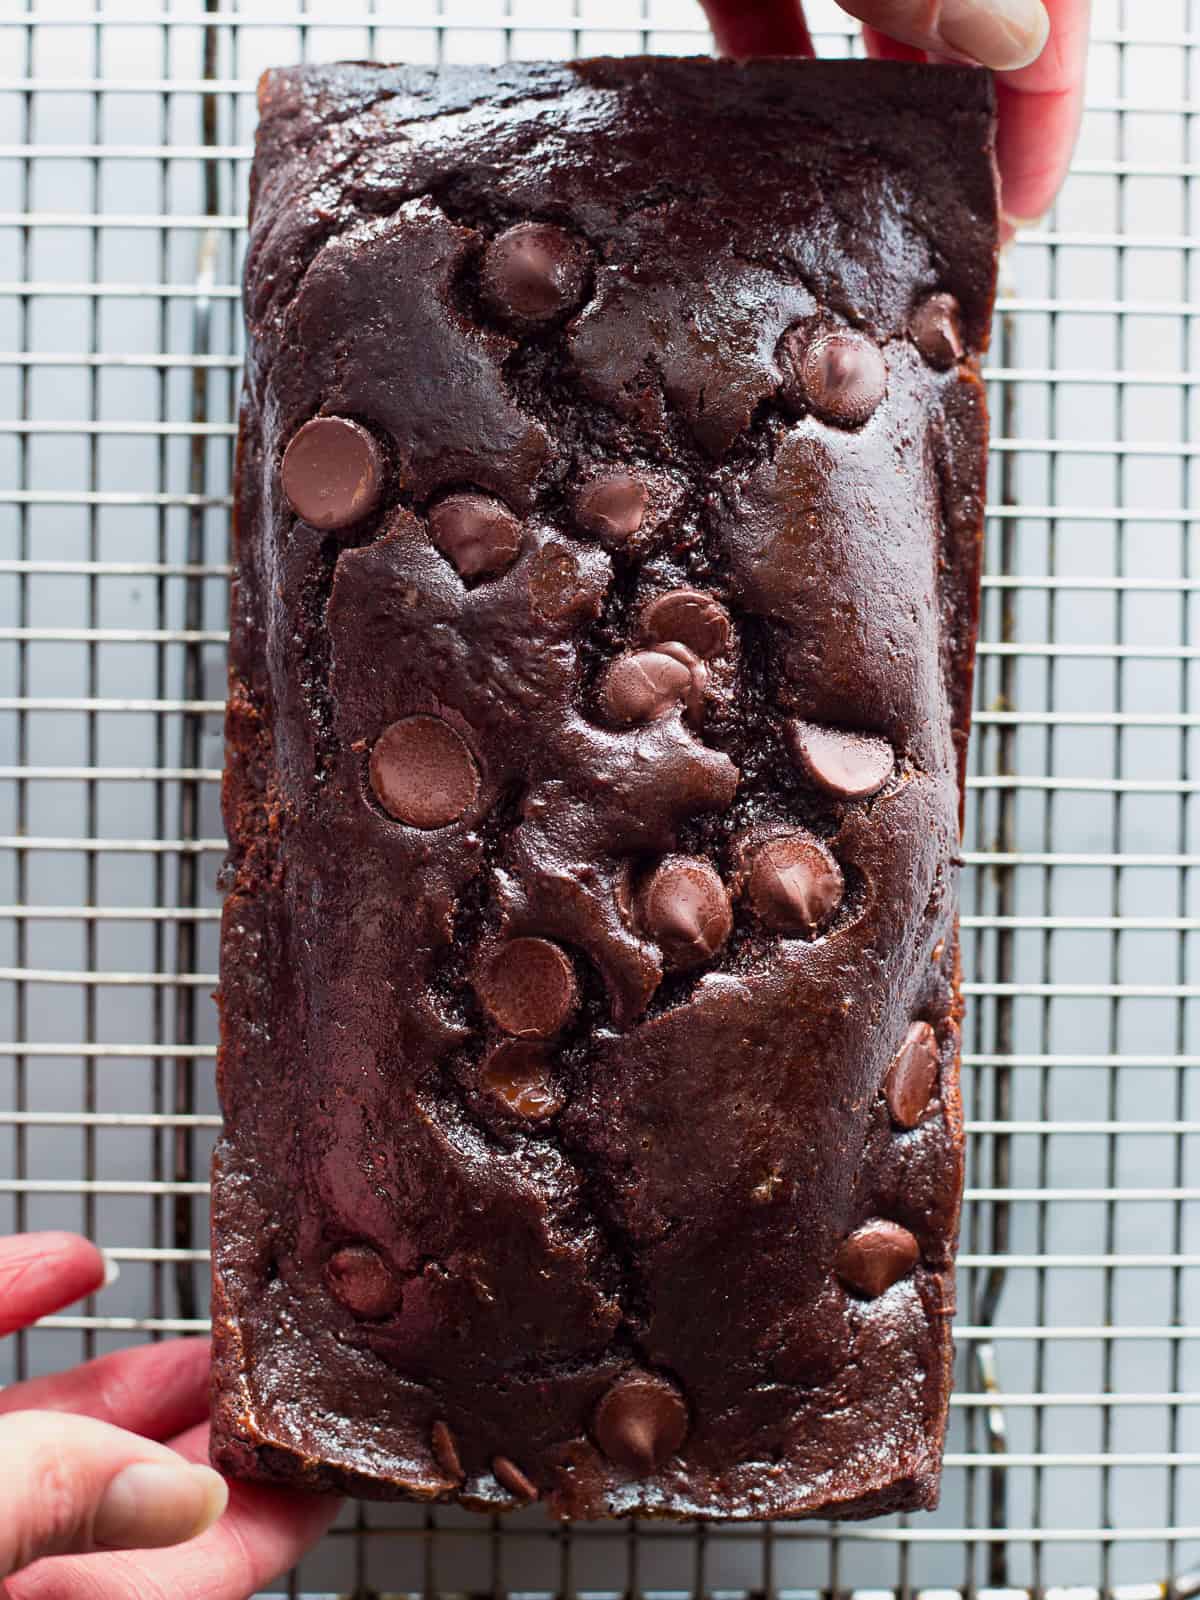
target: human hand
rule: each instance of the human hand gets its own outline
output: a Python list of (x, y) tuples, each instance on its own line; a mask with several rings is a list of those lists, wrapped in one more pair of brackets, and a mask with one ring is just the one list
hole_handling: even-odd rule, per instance
[[(186, 1339), (126, 1349), (62, 1373), (0, 1389), (0, 1595), (12, 1600), (136, 1600), (244, 1600), (293, 1563), (327, 1528), (338, 1507), (334, 1501), (226, 1482), (203, 1463), (207, 1455), (208, 1340)], [(0, 1239), (0, 1335), (12, 1332), (99, 1288), (105, 1279), (105, 1259), (93, 1245), (71, 1234), (43, 1233)]]
[[(1050, 205), (1068, 169), (1081, 115), (1091, 0), (838, 0), (844, 10), (863, 22), (865, 48), (872, 57), (910, 60), (971, 61), (996, 69), (999, 118), (997, 153), (1001, 179), (1001, 208), (1008, 232), (1039, 217)], [(800, 0), (702, 0), (721, 53), (738, 57), (813, 54)]]

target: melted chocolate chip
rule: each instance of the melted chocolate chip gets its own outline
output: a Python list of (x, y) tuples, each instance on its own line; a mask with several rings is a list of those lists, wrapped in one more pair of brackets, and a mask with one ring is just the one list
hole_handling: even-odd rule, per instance
[(548, 223), (528, 222), (517, 225), (496, 236), (485, 248), (480, 269), (481, 290), (486, 304), (500, 319), (521, 330), (544, 325), (573, 310), (582, 300), (587, 283), (591, 254), (582, 242), (560, 227)]
[(673, 640), (660, 643), (656, 648), (656, 652), (671, 657), (686, 666), (689, 672), (689, 686), (684, 700), (685, 712), (690, 721), (697, 725), (702, 722), (704, 713), (704, 698), (708, 680), (708, 670), (704, 663), (686, 644)]
[(601, 1449), (610, 1460), (642, 1477), (660, 1467), (681, 1448), (688, 1431), (688, 1415), (686, 1403), (676, 1386), (665, 1379), (649, 1374), (634, 1374), (618, 1380), (600, 1400), (593, 1415), (592, 1431)]
[(492, 1471), (498, 1482), (512, 1493), (525, 1500), (535, 1500), (539, 1497), (537, 1488), (515, 1463), (505, 1456), (499, 1455), (492, 1460)]
[(893, 1122), (902, 1129), (911, 1129), (918, 1124), (927, 1108), (937, 1077), (939, 1058), (935, 1031), (928, 1022), (916, 1021), (909, 1025), (904, 1041), (889, 1067), (884, 1084), (884, 1094)]
[(728, 613), (715, 599), (697, 590), (681, 589), (663, 594), (650, 603), (641, 614), (640, 625), (643, 636), (655, 643), (675, 641), (684, 645), (701, 658), (710, 659), (727, 655), (731, 643), (732, 627)]
[(776, 932), (814, 937), (833, 915), (841, 901), (844, 887), (841, 871), (824, 846), (811, 835), (795, 833), (769, 839), (755, 850), (749, 868), (748, 891), (754, 909), (764, 924)]
[(608, 472), (594, 479), (583, 487), (575, 499), (574, 512), (576, 522), (582, 530), (599, 538), (607, 544), (617, 546), (622, 545), (641, 529), (649, 500), (648, 490), (644, 482), (631, 474), (623, 472)]
[(565, 1026), (578, 1004), (578, 990), (571, 961), (561, 947), (543, 938), (519, 937), (500, 944), (483, 963), (473, 982), (483, 1008), (503, 1031), (523, 1040), (551, 1038)]
[(433, 1423), (431, 1434), (431, 1448), (435, 1459), (447, 1476), (456, 1484), (461, 1483), (465, 1477), (455, 1440), (445, 1421), (438, 1420)]
[(930, 295), (915, 308), (910, 321), (911, 337), (922, 357), (935, 368), (947, 370), (963, 358), (964, 351), (958, 303), (952, 295), (943, 292)]
[(883, 397), (886, 386), (886, 366), (880, 350), (866, 335), (849, 328), (813, 328), (800, 324), (785, 332), (776, 355), (782, 376), (781, 399), (797, 415), (809, 410), (826, 422), (845, 428), (859, 428), (869, 419)]
[(481, 778), (474, 758), (459, 734), (442, 718), (430, 715), (416, 715), (396, 721), (385, 730), (372, 749), (369, 767), (370, 783), (378, 801), (391, 816), (411, 826), (427, 830), (444, 827), (459, 819), (477, 800)]
[(706, 860), (683, 856), (668, 856), (656, 867), (637, 894), (636, 918), (648, 937), (660, 946), (666, 966), (674, 970), (687, 970), (706, 962), (725, 944), (732, 930), (732, 914), (729, 896), (722, 879)]
[(383, 481), (383, 462), (378, 443), (366, 428), (351, 419), (324, 415), (309, 420), (293, 435), (285, 451), (281, 469), (282, 489), (295, 515), (321, 531), (339, 530), (369, 515), (379, 503)]
[(694, 721), (701, 714), (707, 674), (702, 664), (687, 647), (672, 642), (652, 650), (640, 650), (618, 657), (605, 673), (600, 690), (601, 703), (608, 718), (617, 725), (645, 724), (668, 714), (678, 705), (683, 704)]
[(500, 1043), (489, 1055), (483, 1065), (482, 1080), (486, 1088), (513, 1114), (529, 1120), (539, 1120), (553, 1115), (561, 1108), (563, 1100), (550, 1078), (548, 1067), (549, 1056), (545, 1047), (533, 1041), (521, 1039), (510, 1039)]
[(479, 493), (466, 492), (449, 495), (430, 509), (428, 521), (432, 542), (465, 579), (495, 576), (509, 567), (519, 554), (522, 538), (521, 523), (501, 501)]
[(398, 1305), (402, 1295), (402, 1286), (377, 1250), (369, 1244), (353, 1244), (340, 1247), (328, 1261), (325, 1271), (331, 1292), (338, 1301), (355, 1315), (367, 1319), (377, 1319), (389, 1315)]
[(851, 1233), (843, 1242), (837, 1254), (835, 1268), (838, 1276), (849, 1289), (869, 1298), (877, 1297), (910, 1273), (920, 1259), (919, 1245), (912, 1233), (898, 1224), (885, 1220), (872, 1220)]
[(860, 800), (878, 792), (894, 770), (894, 755), (890, 744), (884, 739), (797, 720), (787, 726), (786, 735), (789, 752), (802, 771), (825, 792), (839, 799)]

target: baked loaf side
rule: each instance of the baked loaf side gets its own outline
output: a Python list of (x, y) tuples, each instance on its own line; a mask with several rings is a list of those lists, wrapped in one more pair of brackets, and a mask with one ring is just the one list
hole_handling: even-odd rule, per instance
[(214, 1461), (236, 1475), (499, 1510), (539, 1497), (555, 1515), (860, 1516), (935, 1503), (952, 1357), (953, 1259), (961, 1185), (956, 906), (960, 801), (976, 622), (987, 419), (976, 360), (988, 337), (997, 243), (991, 80), (965, 68), (655, 59), (440, 71), (350, 65), (271, 72), (263, 79), (245, 295), (248, 349), (238, 468), (228, 741), (220, 1090), (226, 1126), (214, 1157)]

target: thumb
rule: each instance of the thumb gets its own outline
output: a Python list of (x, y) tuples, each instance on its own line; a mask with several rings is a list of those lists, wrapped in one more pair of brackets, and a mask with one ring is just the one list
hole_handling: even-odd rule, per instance
[(27, 1411), (0, 1416), (0, 1579), (45, 1556), (113, 1549), (146, 1548), (180, 1543), (201, 1533), (221, 1515), (228, 1497), (224, 1480), (211, 1469), (184, 1461), (170, 1449), (94, 1419), (53, 1412)]
[(838, 0), (844, 10), (876, 30), (911, 47), (976, 62), (1003, 72), (1026, 67), (1039, 57), (1049, 38), (1050, 20), (1043, 0)]

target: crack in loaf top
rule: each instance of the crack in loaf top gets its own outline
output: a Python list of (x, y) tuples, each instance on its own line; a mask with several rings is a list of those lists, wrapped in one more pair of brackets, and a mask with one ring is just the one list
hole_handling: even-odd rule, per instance
[(974, 632), (985, 423), (977, 368), (993, 290), (995, 202), (989, 79), (965, 68), (656, 59), (447, 71), (351, 66), (273, 72), (263, 81), (246, 286), (250, 339), (239, 471), (227, 810), (232, 844), (223, 946), (222, 1140), (214, 1195), (219, 1459), (241, 1472), (502, 1507), (543, 1496), (558, 1514), (843, 1515), (930, 1504), (945, 1413), (952, 1258), (961, 1172), (954, 909), (959, 789)]

